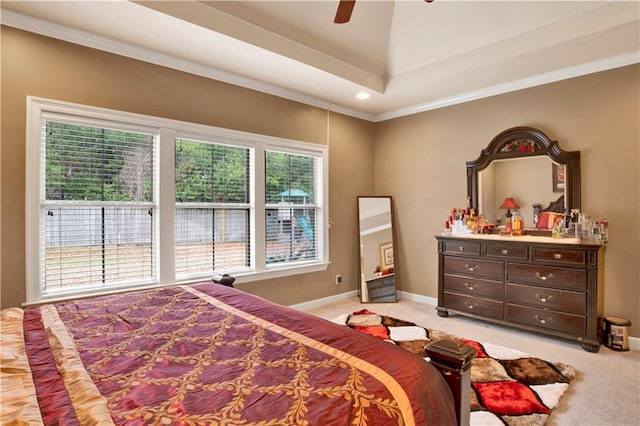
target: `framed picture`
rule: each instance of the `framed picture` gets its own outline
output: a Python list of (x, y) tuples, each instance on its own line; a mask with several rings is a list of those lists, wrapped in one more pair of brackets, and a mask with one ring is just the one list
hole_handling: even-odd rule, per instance
[(565, 165), (553, 163), (552, 166), (552, 178), (553, 192), (564, 192), (565, 188)]
[(381, 266), (383, 270), (395, 267), (394, 266), (394, 261), (393, 244), (392, 242), (388, 242), (380, 245), (380, 254)]

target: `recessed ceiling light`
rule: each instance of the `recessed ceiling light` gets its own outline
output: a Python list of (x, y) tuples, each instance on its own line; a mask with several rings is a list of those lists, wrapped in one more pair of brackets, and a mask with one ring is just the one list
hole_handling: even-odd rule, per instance
[(370, 98), (370, 94), (366, 92), (362, 91), (364, 92), (358, 92), (360, 93), (356, 94), (356, 98), (361, 100), (365, 100), (369, 98)]

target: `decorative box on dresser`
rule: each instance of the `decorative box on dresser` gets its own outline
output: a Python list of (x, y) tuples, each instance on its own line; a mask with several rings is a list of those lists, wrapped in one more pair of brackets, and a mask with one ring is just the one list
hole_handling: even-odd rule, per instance
[(438, 302), (437, 312), (441, 316), (448, 316), (450, 311), (463, 315), (531, 331), (576, 341), (587, 351), (598, 352), (602, 340), (603, 296), (603, 267), (604, 245), (594, 242), (586, 242), (571, 238), (557, 239), (549, 237), (462, 234), (437, 236), (439, 257)]

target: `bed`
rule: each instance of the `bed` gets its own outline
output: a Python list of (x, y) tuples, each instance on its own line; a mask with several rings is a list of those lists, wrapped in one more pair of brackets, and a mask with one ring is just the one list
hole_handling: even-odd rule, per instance
[(311, 315), (211, 282), (179, 285), (25, 308), (10, 308), (2, 311), (2, 377), (1, 424), (127, 424), (320, 425), (456, 424), (456, 396), (441, 373), (430, 363), (391, 344)]

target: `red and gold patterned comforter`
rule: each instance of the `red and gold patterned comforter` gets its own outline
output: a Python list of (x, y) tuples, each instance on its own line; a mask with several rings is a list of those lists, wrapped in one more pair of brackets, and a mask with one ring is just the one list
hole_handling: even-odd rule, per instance
[(439, 372), (419, 357), (346, 327), (241, 292), (235, 289), (208, 283), (176, 286), (21, 309), (13, 308), (2, 311), (1, 424), (100, 424), (338, 425), (456, 424), (451, 392)]

